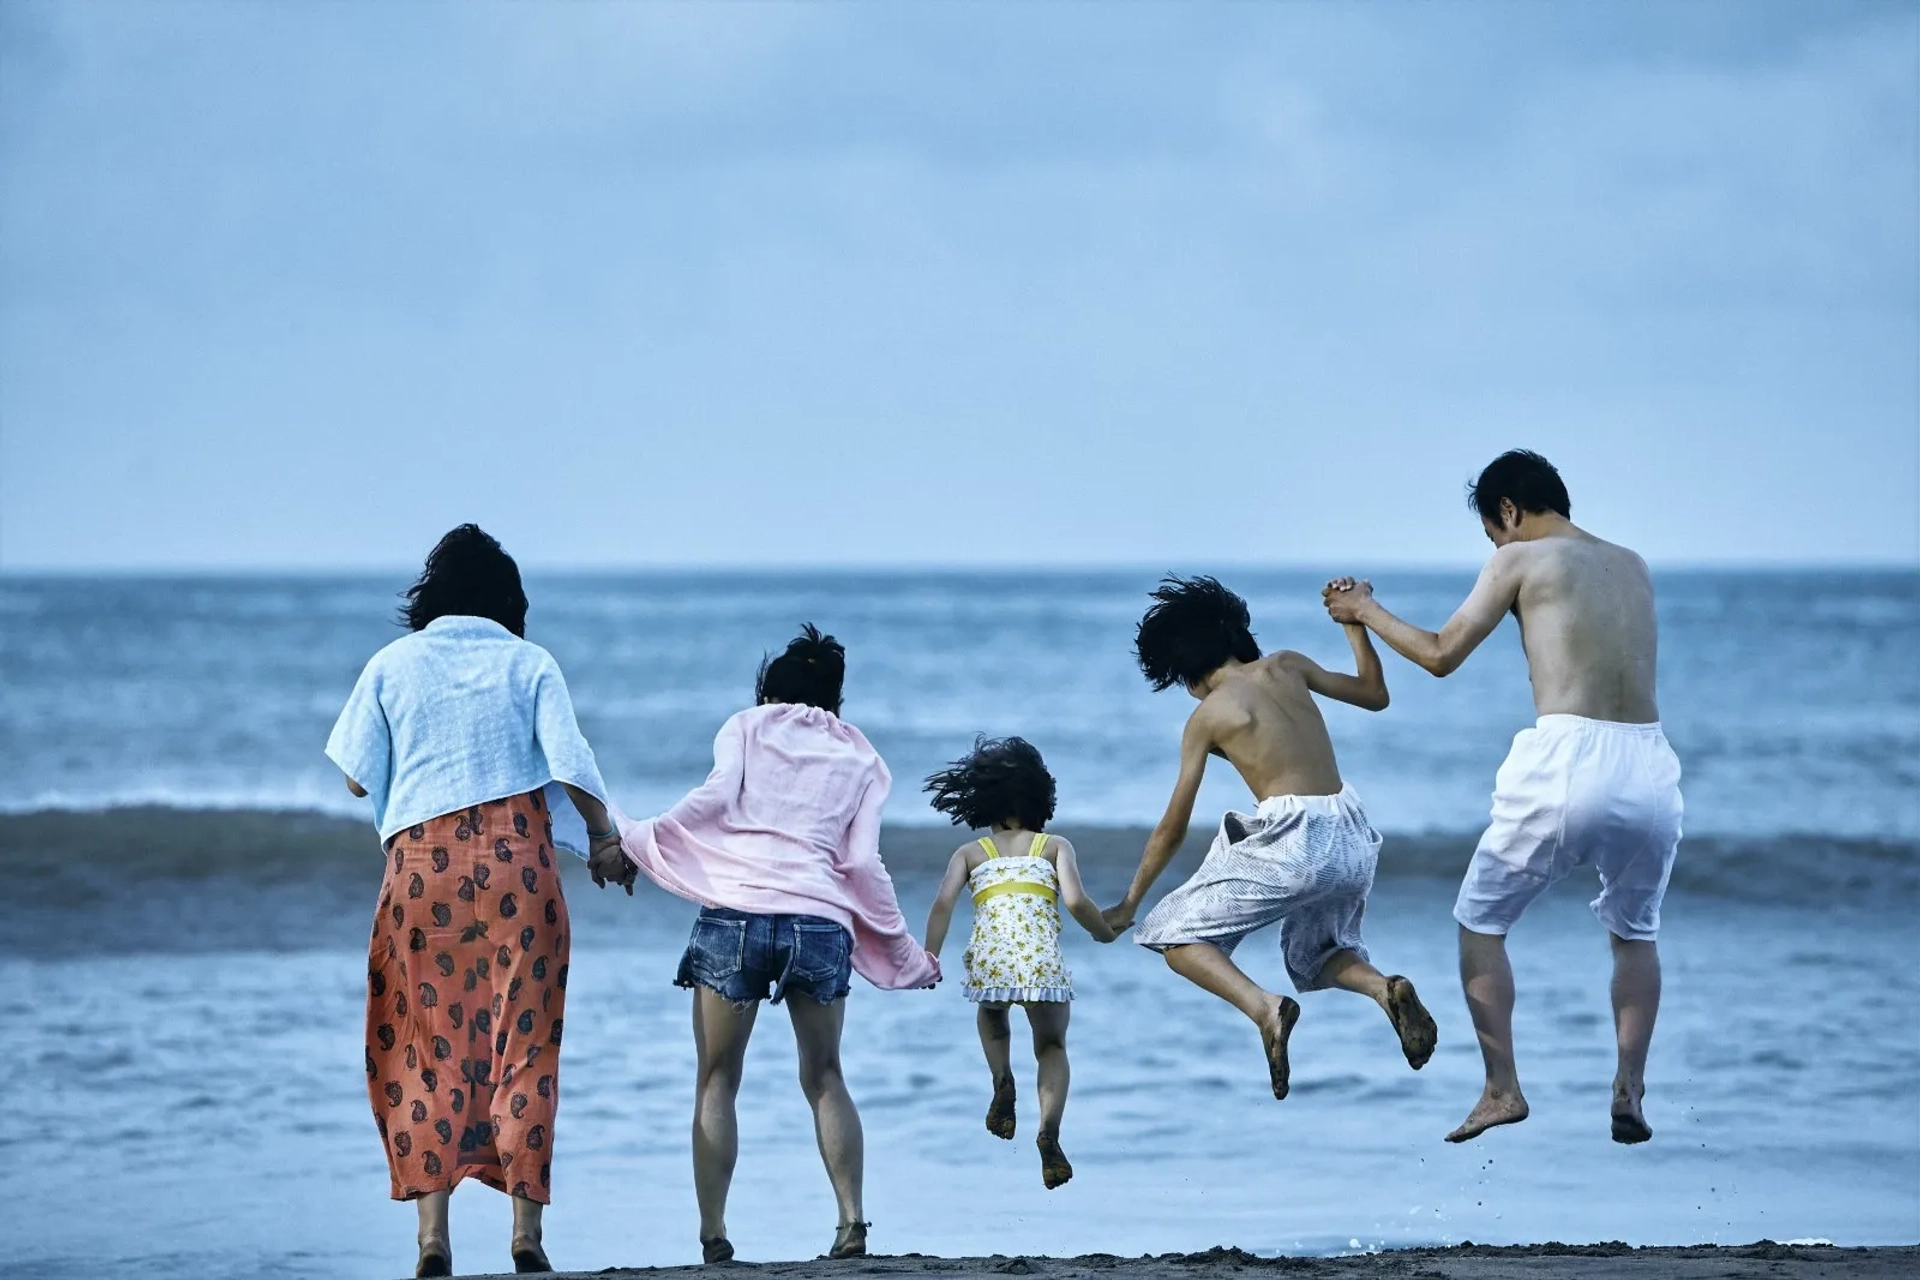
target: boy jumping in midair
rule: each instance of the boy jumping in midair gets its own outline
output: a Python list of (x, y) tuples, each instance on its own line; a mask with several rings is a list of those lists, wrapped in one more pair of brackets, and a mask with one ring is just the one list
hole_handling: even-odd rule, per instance
[(1244, 1012), (1262, 1034), (1274, 1097), (1286, 1098), (1289, 1088), (1288, 1038), (1301, 1010), (1296, 1000), (1264, 990), (1232, 962), (1231, 953), (1248, 934), (1278, 921), (1287, 973), (1298, 991), (1337, 987), (1370, 997), (1387, 1013), (1410, 1067), (1420, 1069), (1435, 1050), (1436, 1026), (1407, 978), (1383, 975), (1369, 963), (1360, 928), (1381, 845), (1351, 787), (1344, 786), (1314, 693), (1377, 712), (1389, 704), (1381, 665), (1364, 626), (1346, 626), (1359, 674), (1335, 674), (1295, 651), (1262, 656), (1252, 634), (1247, 604), (1211, 577), (1164, 579), (1137, 630), (1135, 655), (1155, 691), (1178, 683), (1200, 702), (1183, 733), (1179, 776), (1165, 814), (1151, 835), (1128, 894), (1103, 915), (1117, 932), (1131, 926), (1140, 905), (1185, 838), (1209, 753), (1232, 763), (1259, 803), (1253, 815), (1228, 811), (1202, 865), (1187, 883), (1167, 895), (1139, 925), (1135, 941), (1163, 954), (1171, 969)]

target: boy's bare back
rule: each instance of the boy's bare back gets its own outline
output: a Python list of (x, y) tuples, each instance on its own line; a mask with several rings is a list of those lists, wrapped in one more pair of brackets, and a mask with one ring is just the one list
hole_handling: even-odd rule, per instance
[(1283, 650), (1227, 671), (1193, 714), (1196, 725), (1206, 732), (1211, 750), (1231, 763), (1259, 801), (1281, 795), (1332, 795), (1340, 792), (1343, 785), (1327, 729), (1308, 683), (1309, 669), (1318, 669), (1300, 654)]

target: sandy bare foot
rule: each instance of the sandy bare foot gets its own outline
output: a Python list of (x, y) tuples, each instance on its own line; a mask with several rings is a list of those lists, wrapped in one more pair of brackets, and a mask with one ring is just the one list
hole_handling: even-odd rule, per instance
[(985, 1121), (986, 1129), (995, 1136), (1010, 1141), (1016, 1134), (1015, 1087), (1014, 1077), (1010, 1074), (995, 1082), (993, 1097)]
[(1430, 1060), (1437, 1042), (1437, 1030), (1434, 1020), (1421, 1002), (1412, 983), (1402, 975), (1387, 978), (1387, 1013), (1400, 1041), (1406, 1059), (1411, 1069), (1419, 1070)]
[(1057, 1134), (1043, 1130), (1036, 1139), (1042, 1162), (1043, 1183), (1049, 1191), (1065, 1184), (1073, 1178), (1073, 1168), (1059, 1144)]
[(446, 1241), (424, 1241), (420, 1246), (415, 1273), (415, 1277), (443, 1277), (452, 1275), (450, 1247)]
[(1648, 1142), (1654, 1133), (1645, 1121), (1642, 1109), (1643, 1089), (1637, 1094), (1623, 1086), (1615, 1085), (1611, 1113), (1611, 1136), (1615, 1142), (1629, 1145)]
[(735, 1250), (725, 1235), (708, 1239), (701, 1239), (704, 1264), (719, 1264), (734, 1260)]
[(516, 1273), (543, 1273), (553, 1271), (552, 1266), (539, 1241), (527, 1236), (515, 1236), (511, 1242), (510, 1251)]
[(1490, 1128), (1520, 1122), (1529, 1116), (1529, 1108), (1523, 1096), (1498, 1094), (1488, 1089), (1464, 1122), (1447, 1136), (1446, 1141), (1460, 1143), (1471, 1140)]
[(1272, 1020), (1261, 1028), (1261, 1035), (1269, 1067), (1271, 1088), (1276, 1099), (1285, 1099), (1289, 1091), (1290, 1069), (1288, 1055), (1288, 1038), (1301, 1013), (1300, 1004), (1288, 997), (1281, 997)]

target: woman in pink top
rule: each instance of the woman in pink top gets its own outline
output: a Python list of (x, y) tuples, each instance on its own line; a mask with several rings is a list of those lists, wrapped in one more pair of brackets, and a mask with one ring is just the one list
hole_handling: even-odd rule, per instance
[(829, 1257), (864, 1256), (867, 1228), (862, 1209), (863, 1140), (860, 1120), (841, 1073), (840, 1042), (851, 971), (884, 989), (931, 988), (940, 978), (939, 964), (909, 933), (878, 849), (881, 811), (891, 784), (887, 767), (858, 729), (840, 719), (845, 648), (808, 623), (781, 655), (761, 664), (754, 707), (730, 717), (715, 739), (715, 766), (705, 783), (660, 817), (638, 823), (615, 811), (622, 848), (595, 851), (594, 874), (630, 886), (636, 869), (670, 892), (702, 904), (675, 983), (693, 989), (698, 1076), (694, 1139), (694, 1167), (704, 1261), (732, 1259), (725, 1223), (726, 1200), (737, 1155), (736, 1101), (746, 1049), (762, 1000), (786, 1004), (797, 1042), (802, 1087), (814, 1114), (818, 1142), (838, 1204), (839, 1224)]

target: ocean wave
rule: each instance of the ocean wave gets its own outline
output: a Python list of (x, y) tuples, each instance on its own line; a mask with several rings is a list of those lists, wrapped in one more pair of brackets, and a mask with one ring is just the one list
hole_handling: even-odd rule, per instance
[[(335, 886), (359, 898), (366, 896), (368, 868), (379, 861), (378, 839), (365, 816), (305, 808), (133, 805), (86, 809), (46, 808), (0, 818), (0, 861), (15, 905), (75, 906), (113, 896), (114, 885), (221, 880), (242, 884)], [(1767, 837), (1692, 836), (1683, 845), (1671, 882), (1678, 893), (1741, 901), (1867, 907), (1920, 904), (1920, 841), (1841, 838), (1792, 834)], [(1380, 859), (1379, 879), (1457, 881), (1474, 849), (1477, 831), (1387, 835)], [(1123, 888), (1148, 834), (1144, 827), (1057, 825), (1056, 829), (1075, 843), (1089, 885), (1099, 893)], [(902, 885), (937, 876), (964, 834), (940, 826), (888, 825), (883, 853)], [(1169, 876), (1177, 876), (1202, 849), (1212, 832), (1196, 827)]]

